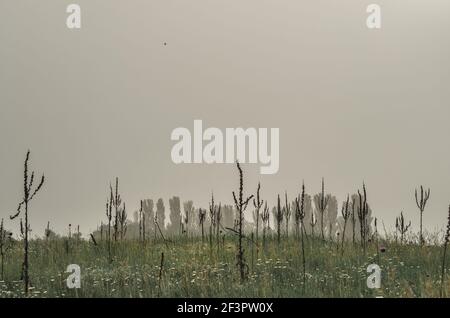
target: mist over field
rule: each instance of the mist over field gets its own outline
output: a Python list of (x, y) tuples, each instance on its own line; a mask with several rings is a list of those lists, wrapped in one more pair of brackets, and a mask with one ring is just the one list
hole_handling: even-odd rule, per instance
[(393, 231), (395, 219), (402, 210), (417, 232), (419, 216), (414, 197), (414, 189), (421, 184), (432, 189), (423, 226), (431, 232), (443, 229), (450, 197), (450, 149), (448, 145), (450, 109), (450, 41), (450, 3), (444, 0), (422, 1), (376, 1), (381, 5), (383, 17), (381, 30), (368, 30), (365, 24), (367, 1), (228, 1), (77, 1), (82, 9), (82, 29), (74, 31), (66, 28), (66, 2), (41, 0), (38, 7), (31, 1), (2, 1), (0, 5), (0, 218), (4, 218), (6, 228), (18, 232), (18, 222), (9, 220), (21, 199), (23, 166), (26, 150), (31, 149), (32, 167), (38, 174), (45, 173), (46, 182), (30, 213), (32, 236), (43, 235), (48, 220), (56, 232), (66, 233), (68, 224), (79, 225), (85, 236), (105, 220), (105, 203), (109, 194), (109, 185), (119, 176), (122, 196), (130, 215), (137, 210), (141, 199), (164, 199), (168, 216), (169, 197), (179, 196), (182, 201), (193, 200), (195, 207), (206, 207), (213, 190), (217, 202), (232, 204), (231, 191), (237, 188), (236, 170), (233, 164), (173, 164), (170, 155), (173, 144), (169, 136), (176, 127), (193, 128), (194, 119), (202, 119), (205, 127), (232, 128), (280, 128), (280, 166), (277, 175), (259, 175), (259, 165), (243, 164), (247, 192), (253, 193), (261, 180), (263, 198), (274, 206), (278, 194), (288, 193), (292, 198), (298, 194), (303, 180), (310, 195), (320, 192), (321, 178), (325, 178), (327, 192), (336, 196), (340, 206), (348, 193), (353, 194), (365, 182), (373, 215), (384, 221), (388, 230)]

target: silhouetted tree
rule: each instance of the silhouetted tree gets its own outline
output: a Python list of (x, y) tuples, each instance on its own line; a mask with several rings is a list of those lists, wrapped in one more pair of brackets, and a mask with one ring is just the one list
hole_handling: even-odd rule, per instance
[(233, 228), (234, 224), (234, 213), (235, 213), (234, 209), (232, 205), (223, 205), (222, 208), (222, 223), (224, 228)]
[(155, 218), (154, 207), (154, 203), (152, 199), (144, 199), (142, 203), (142, 221), (143, 235), (147, 237), (147, 233), (149, 233), (154, 232), (156, 235), (156, 231), (154, 222)]
[(312, 199), (310, 195), (305, 192), (304, 197), (304, 210), (305, 216), (303, 221), (303, 225), (305, 230), (305, 233), (311, 233), (311, 222), (313, 214)]
[(174, 196), (173, 198), (169, 199), (169, 206), (170, 212), (169, 216), (170, 220), (170, 223), (167, 228), (167, 232), (171, 234), (172, 235), (176, 235), (181, 233), (181, 225), (182, 221), (181, 210), (181, 206), (179, 197)]
[(332, 240), (334, 236), (335, 232), (335, 226), (337, 221), (338, 209), (338, 203), (336, 197), (331, 195), (327, 195), (328, 199), (327, 211), (326, 215), (327, 217), (327, 227), (330, 240)]
[(311, 208), (311, 213), (310, 224), (309, 222), (311, 229), (311, 236), (314, 237), (315, 235), (315, 227), (317, 223), (317, 219), (315, 211), (312, 209)]
[[(156, 206), (155, 225), (158, 225), (160, 230), (163, 232), (164, 232), (165, 228), (165, 209), (164, 202), (162, 198), (158, 199)], [(155, 234), (156, 236), (156, 231)]]
[(188, 234), (189, 228), (189, 221), (190, 221), (192, 217), (194, 212), (193, 201), (187, 201), (183, 203), (183, 208), (184, 212), (183, 219), (183, 232), (186, 234)]
[(121, 210), (119, 210), (119, 215), (120, 233), (120, 237), (122, 241), (125, 238), (127, 230), (127, 215), (125, 201)]
[(324, 230), (324, 215), (327, 209), (327, 208), (329, 197), (325, 195), (324, 179), (322, 177), (322, 188), (321, 193), (315, 195), (314, 197), (314, 201), (316, 208), (316, 209), (319, 213), (320, 217), (320, 221), (321, 233), (322, 239), (325, 239)]
[(206, 217), (206, 210), (199, 208), (198, 213), (199, 222), (199, 226), (201, 229), (202, 244), (203, 242), (204, 244), (204, 224)]

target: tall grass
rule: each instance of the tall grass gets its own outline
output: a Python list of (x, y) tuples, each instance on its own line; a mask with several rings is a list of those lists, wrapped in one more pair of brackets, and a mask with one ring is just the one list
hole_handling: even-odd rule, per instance
[[(138, 240), (119, 241), (114, 246), (113, 264), (109, 262), (106, 241), (98, 242), (98, 247), (82, 239), (76, 247), (72, 240), (69, 254), (65, 252), (63, 239), (30, 240), (30, 275), (33, 285), (30, 289), (29, 297), (159, 297), (237, 297), (439, 297), (441, 282), (442, 248), (431, 246), (421, 247), (417, 244), (400, 245), (392, 241), (382, 241), (385, 250), (378, 263), (375, 243), (368, 243), (366, 257), (361, 252), (361, 247), (345, 242), (345, 250), (343, 255), (320, 238), (309, 238), (305, 243), (306, 271), (303, 275), (301, 250), (295, 237), (284, 238), (279, 245), (275, 236), (266, 237), (266, 248), (249, 271), (247, 280), (242, 285), (240, 273), (235, 267), (235, 247), (239, 237), (229, 234), (224, 248), (211, 255), (208, 242), (202, 243), (201, 238), (173, 238), (167, 247), (162, 239), (150, 240), (144, 248)], [(15, 241), (5, 262), (5, 278), (0, 284), (0, 297), (25, 297), (20, 278), (21, 258), (23, 254), (20, 242)], [(382, 288), (377, 291), (366, 288), (367, 266), (375, 262), (382, 268)], [(76, 291), (67, 288), (65, 270), (68, 264), (80, 264), (82, 288)], [(446, 280), (442, 285), (445, 295), (450, 295), (450, 284)], [(161, 253), (164, 253), (163, 270), (161, 264)]]
[[(296, 235), (289, 236), (289, 221), (291, 217), (291, 206), (285, 193), (285, 208), (281, 208), (280, 194), (274, 212), (276, 232), (270, 228), (269, 207), (260, 197), (260, 183), (253, 203), (257, 225), (261, 217), (263, 229), (263, 250), (259, 254), (258, 226), (256, 243), (253, 231), (245, 221), (245, 212), (254, 195), (244, 195), (244, 176), (240, 163), (236, 163), (239, 176), (239, 189), (232, 193), (237, 214), (234, 229), (222, 225), (221, 204), (216, 205), (212, 195), (209, 207), (209, 244), (205, 243), (204, 223), (207, 211), (199, 207), (198, 218), (201, 235), (186, 235), (190, 216), (194, 211), (192, 201), (185, 206), (186, 217), (182, 220), (179, 198), (175, 197), (170, 203), (171, 214), (178, 219), (179, 230), (168, 231), (164, 226), (164, 202), (159, 198), (156, 212), (153, 218), (153, 202), (141, 201), (138, 216), (139, 238), (126, 238), (128, 224), (125, 204), (119, 193), (119, 183), (116, 177), (115, 191), (111, 185), (106, 205), (107, 231), (103, 240), (103, 221), (100, 230), (100, 237), (90, 233), (90, 239), (82, 239), (79, 226), (73, 236), (70, 223), (67, 236), (61, 237), (51, 231), (49, 221), (43, 238), (29, 239), (30, 225), (28, 217), (29, 204), (44, 183), (44, 175), (37, 187), (33, 188), (34, 172), (28, 173), (29, 151), (24, 166), (24, 196), (11, 220), (20, 216), (20, 235), (17, 241), (4, 228), (3, 219), (0, 223), (0, 245), (1, 267), (0, 297), (242, 297), (435, 297), (449, 295), (450, 285), (445, 279), (447, 246), (450, 238), (450, 206), (443, 248), (439, 236), (426, 240), (421, 228), (418, 239), (408, 232), (411, 222), (407, 224), (402, 213), (396, 220), (396, 231), (401, 233), (400, 242), (386, 233), (384, 237), (378, 236), (377, 217), (374, 222), (375, 232), (371, 230), (371, 220), (365, 183), (361, 191), (352, 196), (351, 209), (348, 195), (341, 212), (343, 223), (342, 240), (333, 241), (332, 229), (339, 225), (337, 218), (337, 199), (329, 194), (325, 195), (324, 178), (320, 193), (313, 198), (320, 217), (321, 235), (315, 238), (314, 227), (317, 222), (314, 211), (310, 210), (311, 235), (308, 239), (305, 227), (306, 211), (311, 205), (303, 182), (301, 192), (293, 201)], [(65, 282), (65, 270), (68, 264), (79, 264), (82, 270), (82, 290), (67, 289)], [(382, 289), (372, 290), (366, 287), (366, 267), (375, 262), (382, 268)], [(416, 202), (421, 212), (420, 220), (430, 193), (421, 187), (420, 198), (416, 190)], [(154, 238), (146, 237), (146, 213), (154, 222)], [(245, 243), (251, 248), (251, 266), (246, 265)], [(352, 222), (352, 237), (345, 238), (348, 221)], [(285, 236), (280, 235), (283, 219), (286, 226)], [(360, 238), (358, 244), (354, 233), (358, 224)], [(217, 243), (217, 254), (212, 249), (214, 236)], [(224, 233), (220, 247), (220, 229), (229, 230)], [(324, 234), (325, 225), (331, 233), (327, 239)], [(323, 222), (326, 215), (329, 222)]]

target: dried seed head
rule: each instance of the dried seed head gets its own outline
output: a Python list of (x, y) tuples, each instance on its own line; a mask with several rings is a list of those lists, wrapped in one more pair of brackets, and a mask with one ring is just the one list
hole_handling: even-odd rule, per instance
[(446, 245), (449, 241), (450, 239), (450, 204), (449, 206), (448, 217), (447, 229), (446, 230), (445, 241)]

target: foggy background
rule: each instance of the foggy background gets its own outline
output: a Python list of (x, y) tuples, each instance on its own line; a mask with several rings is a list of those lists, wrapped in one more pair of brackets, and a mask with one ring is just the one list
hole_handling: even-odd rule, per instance
[[(424, 226), (430, 231), (443, 228), (450, 200), (449, 136), (450, 132), (450, 2), (445, 0), (347, 1), (246, 0), (242, 1), (121, 0), (95, 1), (0, 1), (0, 218), (5, 218), (7, 228), (18, 231), (18, 220), (8, 220), (22, 198), (23, 163), (27, 149), (31, 149), (31, 168), (39, 174), (45, 172), (46, 183), (31, 204), (30, 212), (32, 235), (42, 235), (48, 220), (57, 232), (66, 232), (68, 224), (78, 225), (85, 236), (106, 218), (104, 208), (111, 183), (117, 175), (130, 218), (143, 198), (164, 199), (168, 215), (168, 197), (175, 195), (205, 207), (213, 190), (217, 201), (232, 203), (231, 191), (238, 187), (237, 169), (230, 164), (172, 164), (170, 132), (177, 127), (193, 128), (193, 119), (202, 119), (204, 128), (250, 127), (280, 127), (280, 169), (276, 175), (259, 175), (259, 165), (244, 165), (245, 191), (253, 193), (260, 180), (262, 197), (273, 204), (277, 195), (287, 190), (291, 199), (298, 193), (303, 179), (309, 194), (320, 192), (321, 177), (325, 177), (326, 191), (336, 195), (341, 203), (348, 193), (354, 193), (365, 181), (373, 214), (384, 220), (387, 228), (392, 229), (395, 218), (402, 210), (417, 230), (419, 215), (414, 199), (414, 188), (422, 184), (431, 188), (431, 196), (424, 214)], [(366, 6), (376, 2), (382, 7), (382, 29), (370, 31), (366, 26)], [(66, 28), (66, 8), (71, 2), (81, 5), (82, 27), (79, 31)]]

